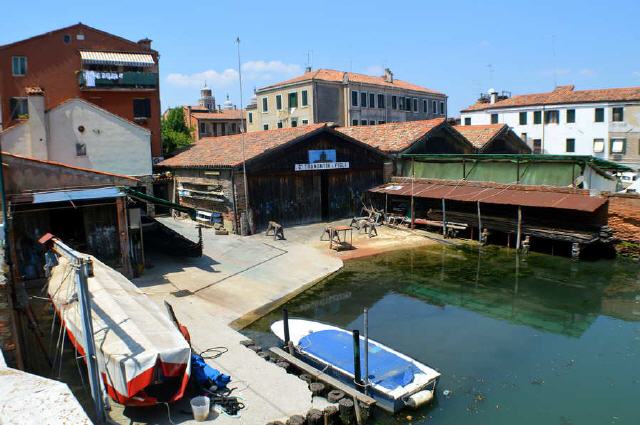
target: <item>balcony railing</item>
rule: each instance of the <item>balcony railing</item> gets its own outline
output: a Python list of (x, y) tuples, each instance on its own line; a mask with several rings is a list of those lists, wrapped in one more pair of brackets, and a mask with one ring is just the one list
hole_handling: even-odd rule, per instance
[(86, 89), (100, 88), (101, 89), (115, 88), (152, 89), (158, 87), (158, 74), (149, 72), (111, 72), (91, 71), (85, 70), (78, 73), (78, 81), (81, 88)]

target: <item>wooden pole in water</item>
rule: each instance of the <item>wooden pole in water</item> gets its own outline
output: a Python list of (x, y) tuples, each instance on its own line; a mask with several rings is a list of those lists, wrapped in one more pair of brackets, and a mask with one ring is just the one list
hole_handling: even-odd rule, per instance
[(358, 390), (362, 391), (361, 369), (360, 356), (360, 336), (358, 330), (353, 330), (353, 350), (354, 372), (354, 381)]
[(282, 310), (283, 314), (283, 318), (284, 338), (284, 344), (285, 348), (287, 348), (290, 338), (289, 328), (288, 319), (288, 312), (287, 308)]
[(478, 241), (481, 242), (482, 242), (482, 223), (481, 216), (480, 201), (477, 201), (477, 209), (478, 223), (478, 227), (479, 231), (478, 234)]
[(368, 394), (368, 376), (369, 374), (368, 361), (368, 310), (366, 307), (364, 310), (364, 357), (364, 388), (365, 394)]
[(414, 191), (415, 169), (415, 160), (416, 159), (412, 158), (412, 169), (411, 190), (411, 229), (414, 229), (415, 227), (414, 214), (415, 216), (414, 201)]
[(518, 206), (517, 217), (517, 233), (516, 246), (516, 250), (519, 250), (521, 246), (521, 240), (522, 220), (522, 213), (521, 206)]
[(442, 231), (443, 237), (447, 238), (446, 237), (447, 226), (446, 223), (446, 207), (445, 200), (443, 197), (442, 202)]

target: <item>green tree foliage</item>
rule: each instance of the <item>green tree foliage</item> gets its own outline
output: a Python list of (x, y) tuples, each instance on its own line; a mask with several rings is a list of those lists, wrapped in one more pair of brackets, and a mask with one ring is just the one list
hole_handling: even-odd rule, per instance
[(164, 154), (168, 155), (175, 151), (175, 150), (189, 146), (193, 141), (193, 140), (190, 128), (185, 123), (184, 116), (182, 107), (176, 107), (174, 108), (170, 108), (161, 122), (161, 132)]

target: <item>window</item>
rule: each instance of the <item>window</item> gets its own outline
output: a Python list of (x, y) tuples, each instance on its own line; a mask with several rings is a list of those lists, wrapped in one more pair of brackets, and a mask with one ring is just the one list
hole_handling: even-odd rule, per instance
[(398, 105), (397, 96), (393, 95), (391, 98), (392, 109), (394, 110), (398, 109)]
[(213, 136), (217, 136), (217, 131), (218, 125), (214, 123), (212, 124), (213, 130)]
[(569, 153), (574, 153), (575, 151), (575, 139), (571, 138), (567, 138), (569, 139), (566, 139), (566, 152)]
[(301, 93), (301, 106), (308, 106), (308, 91), (306, 90), (302, 90)]
[(566, 112), (566, 122), (569, 123), (575, 123), (575, 109), (568, 109)]
[(533, 142), (533, 152), (534, 154), (538, 154), (542, 153), (542, 146), (541, 139), (534, 139)]
[(404, 102), (405, 98), (401, 96), (400, 98), (399, 96), (399, 108), (400, 110), (404, 110)]
[(596, 153), (603, 153), (605, 144), (604, 143), (604, 139), (594, 139), (593, 142), (593, 152)]
[(369, 93), (369, 107), (371, 108), (375, 108), (375, 99), (376, 97), (374, 93)]
[(12, 76), (25, 76), (27, 72), (27, 58), (24, 56), (12, 56)]
[(84, 143), (76, 143), (76, 156), (85, 156), (87, 155), (86, 150), (86, 144)]
[(626, 150), (626, 139), (611, 139), (610, 153), (614, 154), (624, 154)]
[(65, 44), (69, 44), (71, 41), (71, 36), (69, 34), (65, 34), (63, 37), (63, 41)]
[(297, 92), (293, 92), (288, 94), (288, 107), (291, 108), (297, 108), (298, 106), (298, 101)]
[(352, 121), (352, 125), (355, 126), (359, 125), (358, 124), (358, 120), (357, 119), (353, 119)]
[(375, 125), (375, 121), (373, 120), (369, 120), (369, 125)]
[(303, 119), (302, 121), (302, 125), (307, 125), (309, 124), (309, 120), (307, 119)]
[(464, 120), (464, 125), (471, 125), (471, 117), (465, 117)]
[(276, 95), (275, 100), (276, 98), (276, 110), (282, 110), (282, 95)]
[(434, 99), (432, 102), (432, 114), (436, 114), (437, 112), (436, 107), (437, 109), (437, 103)]
[(412, 112), (412, 99), (407, 97), (405, 102), (406, 110), (410, 112), (411, 110)]
[(267, 130), (269, 129), (269, 125), (267, 124), (263, 124), (263, 130)]
[(494, 114), (496, 113), (492, 114), (491, 115), (491, 124), (497, 124), (499, 119), (499, 118), (498, 114)]
[(151, 114), (151, 104), (150, 99), (134, 99), (133, 102), (134, 118), (150, 118)]
[(360, 125), (365, 125), (366, 127), (367, 123), (367, 120), (361, 120), (360, 123)]
[(521, 138), (526, 144), (527, 138), (527, 133), (521, 133)]
[(418, 112), (418, 100), (419, 99), (415, 98), (413, 100), (413, 112)]
[(292, 119), (291, 122), (291, 127), (293, 128), (298, 126), (298, 122), (297, 119)]
[(248, 119), (249, 123), (253, 123), (253, 114), (254, 113), (250, 112), (248, 114)]
[(277, 128), (283, 128), (283, 123), (282, 121), (278, 121), (277, 124)]
[(384, 124), (387, 122), (383, 120), (378, 120), (377, 123), (379, 125)]
[(541, 124), (542, 122), (542, 112), (540, 111), (534, 111), (533, 116), (534, 124)]
[(378, 108), (384, 109), (385, 107), (385, 95), (383, 94), (378, 94), (377, 97), (377, 102)]
[(594, 118), (595, 122), (604, 122), (604, 108), (595, 108), (595, 116)]
[(225, 136), (226, 134), (226, 125), (227, 124), (224, 123), (220, 124), (221, 132), (221, 136)]
[(201, 122), (200, 125), (200, 133), (201, 135), (206, 133), (206, 124), (203, 122)]
[(12, 97), (9, 101), (9, 105), (10, 115), (12, 120), (22, 118), (28, 118), (28, 103), (27, 98), (20, 98)]
[(623, 107), (616, 107), (612, 108), (612, 121), (615, 122), (623, 122), (624, 120), (624, 111)]
[(544, 118), (545, 124), (558, 124), (559, 122), (559, 111), (557, 110), (547, 110), (549, 111), (545, 111)]
[(268, 99), (269, 98), (265, 97), (263, 98), (262, 99), (262, 111), (264, 112), (268, 112)]
[(527, 125), (527, 112), (520, 112), (519, 115), (519, 125)]
[(367, 107), (367, 100), (368, 96), (366, 92), (360, 92), (360, 106), (363, 107)]
[(238, 132), (237, 130), (237, 126), (236, 123), (231, 123), (231, 130), (232, 134), (234, 134)]
[(424, 98), (422, 102), (423, 104), (423, 111), (425, 114), (428, 113), (428, 104), (427, 100), (424, 100)]
[(352, 90), (351, 93), (351, 105), (357, 107), (358, 105), (358, 92)]
[(440, 115), (445, 115), (445, 106), (444, 102), (441, 101), (439, 105), (440, 105)]

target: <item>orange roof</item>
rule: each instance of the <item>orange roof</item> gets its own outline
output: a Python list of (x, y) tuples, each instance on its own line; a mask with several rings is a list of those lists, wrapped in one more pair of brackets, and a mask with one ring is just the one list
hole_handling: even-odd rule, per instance
[(499, 134), (509, 127), (505, 124), (491, 124), (487, 125), (458, 125), (453, 127), (460, 133), (472, 144), (478, 149), (482, 149), (486, 144), (490, 142)]
[(337, 131), (350, 137), (373, 147), (387, 153), (394, 153), (403, 151), (422, 138), (434, 129), (445, 123), (445, 118), (437, 118), (437, 119), (388, 123), (384, 124), (367, 126), (353, 126), (336, 128)]
[(362, 74), (326, 69), (320, 69), (307, 72), (300, 76), (258, 89), (260, 91), (278, 87), (308, 81), (325, 81), (342, 83), (346, 79), (350, 82), (382, 86), (390, 88), (396, 88), (405, 90), (409, 90), (431, 94), (444, 95), (443, 93), (394, 78), (392, 82), (387, 82), (383, 76), (371, 76)]
[(241, 165), (243, 161), (242, 138), (244, 137), (245, 152), (244, 157), (248, 161), (267, 152), (306, 137), (322, 129), (326, 128), (326, 124), (321, 123), (298, 127), (277, 129), (215, 137), (207, 137), (201, 139), (186, 150), (173, 157), (167, 159), (159, 163), (158, 166), (177, 167), (232, 167)]
[(221, 111), (209, 112), (192, 112), (191, 116), (197, 119), (216, 120), (240, 120), (244, 112), (240, 110), (219, 110)]
[(533, 94), (519, 95), (502, 100), (497, 101), (493, 104), (486, 102), (478, 102), (461, 111), (464, 112), (526, 106), (545, 105), (569, 104), (603, 102), (624, 101), (640, 101), (640, 87), (617, 88), (588, 90), (574, 90), (574, 85), (558, 86), (551, 92)]

